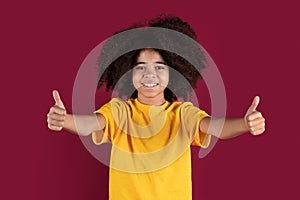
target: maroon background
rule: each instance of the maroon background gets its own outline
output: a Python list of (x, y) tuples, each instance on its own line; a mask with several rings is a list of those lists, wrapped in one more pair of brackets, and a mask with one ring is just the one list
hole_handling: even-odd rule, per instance
[[(108, 187), (108, 168), (92, 157), (82, 144), (79, 138), (66, 132), (55, 133), (48, 130), (46, 124), (46, 114), (53, 103), (51, 92), (55, 87), (59, 90), (67, 108), (71, 111), (72, 101), (72, 88), (77, 71), (83, 60), (93, 48), (116, 31), (144, 18), (152, 17), (162, 12), (173, 13), (190, 22), (198, 34), (198, 40), (210, 54), (218, 66), (224, 80), (228, 97), (228, 116), (234, 117), (243, 115), (256, 94), (261, 95), (261, 103), (259, 107), (267, 119), (267, 130), (263, 136), (255, 137), (248, 134), (226, 141), (219, 141), (211, 153), (200, 161), (197, 156), (199, 149), (193, 147), (193, 196), (195, 200), (240, 199), (299, 199), (299, 148), (300, 142), (298, 117), (299, 111), (299, 77), (298, 73), (300, 45), (299, 6), (294, 0), (269, 1), (253, 0), (246, 3), (238, 0), (220, 1), (193, 1), (189, 0), (179, 1), (134, 1), (79, 1), (47, 1), (13, 1), (0, 5), (1, 35), (1, 116), (1, 199), (62, 199), (66, 200), (97, 199), (107, 199)], [(209, 96), (203, 91), (202, 107), (209, 111)]]

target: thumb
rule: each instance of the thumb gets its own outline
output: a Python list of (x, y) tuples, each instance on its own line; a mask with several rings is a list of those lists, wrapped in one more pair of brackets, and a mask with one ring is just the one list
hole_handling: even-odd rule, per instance
[(61, 99), (58, 91), (57, 90), (53, 90), (53, 97), (55, 101), (55, 105), (61, 108), (65, 109), (64, 105)]
[(247, 112), (249, 114), (255, 111), (256, 111), (256, 109), (260, 101), (260, 97), (259, 96), (255, 96), (252, 103)]

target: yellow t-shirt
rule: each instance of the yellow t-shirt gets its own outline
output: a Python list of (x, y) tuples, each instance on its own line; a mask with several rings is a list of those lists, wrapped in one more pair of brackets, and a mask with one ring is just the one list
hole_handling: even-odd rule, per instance
[(106, 141), (110, 141), (112, 145), (110, 161), (109, 198), (111, 200), (192, 200), (191, 166), (190, 149), (190, 145), (196, 145), (205, 148), (209, 145), (210, 139), (210, 135), (200, 132), (199, 129), (201, 119), (208, 116), (205, 112), (194, 106), (188, 102), (183, 103), (179, 102), (166, 102), (160, 106), (153, 106), (142, 104), (136, 99), (132, 99), (125, 101), (115, 98), (96, 111), (104, 116), (106, 120), (106, 125), (103, 131), (105, 136), (99, 141), (97, 134), (93, 132), (92, 137), (95, 144), (100, 144)]

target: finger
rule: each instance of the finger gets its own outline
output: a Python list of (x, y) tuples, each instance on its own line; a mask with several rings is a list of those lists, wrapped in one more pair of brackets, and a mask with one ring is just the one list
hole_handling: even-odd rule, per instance
[(50, 108), (49, 114), (54, 113), (61, 115), (66, 115), (66, 110), (63, 108), (56, 106), (54, 106)]
[(265, 128), (265, 123), (263, 123), (265, 122), (261, 123), (255, 126), (250, 127), (250, 132), (254, 132), (262, 129)]
[(64, 121), (65, 119), (65, 115), (61, 115), (56, 113), (49, 113), (48, 116), (49, 119), (52, 119), (60, 121)]
[(257, 130), (253, 132), (250, 133), (253, 135), (259, 135), (263, 133), (264, 133), (265, 129), (266, 128), (262, 128), (262, 129)]
[(256, 111), (248, 115), (246, 119), (247, 119), (248, 122), (261, 118), (263, 118), (261, 112), (258, 112)]
[(63, 103), (61, 99), (58, 91), (57, 90), (53, 90), (53, 97), (55, 101), (55, 105), (62, 108), (65, 108)]
[(250, 113), (256, 111), (256, 109), (260, 101), (260, 97), (259, 96), (255, 96), (250, 107), (249, 106), (248, 113)]
[(247, 123), (249, 127), (253, 127), (259, 124), (264, 123), (265, 123), (265, 118), (261, 117), (262, 118), (257, 118), (253, 120), (249, 120)]
[(64, 123), (64, 121), (58, 120), (56, 120), (48, 118), (47, 121), (47, 123), (53, 126), (63, 127)]
[(50, 124), (48, 124), (48, 128), (51, 130), (57, 131), (61, 131), (62, 129), (62, 127), (55, 126)]

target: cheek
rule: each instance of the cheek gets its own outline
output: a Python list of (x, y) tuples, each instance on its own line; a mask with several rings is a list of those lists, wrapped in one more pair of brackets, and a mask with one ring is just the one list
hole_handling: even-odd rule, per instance
[(161, 83), (166, 86), (168, 85), (169, 81), (169, 73), (165, 73), (160, 75)]
[(132, 78), (132, 82), (135, 88), (137, 89), (140, 85), (140, 79), (141, 79), (139, 74), (133, 73)]

